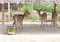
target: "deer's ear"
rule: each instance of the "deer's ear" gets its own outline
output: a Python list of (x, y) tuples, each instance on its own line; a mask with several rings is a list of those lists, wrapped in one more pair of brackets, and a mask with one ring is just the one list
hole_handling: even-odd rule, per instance
[(41, 12), (41, 9), (40, 10)]

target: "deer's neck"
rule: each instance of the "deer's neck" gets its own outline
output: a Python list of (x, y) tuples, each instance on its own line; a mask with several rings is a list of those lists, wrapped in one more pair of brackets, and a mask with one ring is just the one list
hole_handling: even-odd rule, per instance
[(56, 12), (56, 7), (54, 7), (54, 12)]
[(24, 17), (26, 14), (27, 13), (24, 13)]
[(39, 10), (38, 12), (39, 16), (41, 16), (41, 12)]
[(56, 12), (56, 3), (54, 3), (54, 12)]

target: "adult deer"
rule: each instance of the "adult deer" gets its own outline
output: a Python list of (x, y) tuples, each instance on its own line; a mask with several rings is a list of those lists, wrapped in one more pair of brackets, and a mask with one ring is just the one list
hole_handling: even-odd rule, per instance
[(53, 24), (52, 24), (54, 28), (56, 26), (57, 16), (56, 7), (56, 3), (54, 3), (54, 8), (52, 12), (52, 20)]
[(27, 11), (26, 10), (24, 14), (15, 14), (13, 17), (14, 20), (13, 25), (15, 25), (15, 32), (19, 32), (19, 34), (21, 30), (22, 32), (23, 28), (23, 23), (24, 17), (29, 15), (31, 14)]
[(38, 13), (41, 21), (41, 25), (45, 24), (44, 25), (46, 28), (47, 24), (46, 26), (47, 17), (47, 14), (46, 13), (42, 13), (41, 15), (41, 10), (37, 10)]

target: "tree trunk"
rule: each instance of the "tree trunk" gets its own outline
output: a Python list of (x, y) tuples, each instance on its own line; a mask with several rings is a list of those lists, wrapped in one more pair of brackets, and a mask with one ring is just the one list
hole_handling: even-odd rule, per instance
[(2, 33), (4, 33), (4, 3), (2, 3)]

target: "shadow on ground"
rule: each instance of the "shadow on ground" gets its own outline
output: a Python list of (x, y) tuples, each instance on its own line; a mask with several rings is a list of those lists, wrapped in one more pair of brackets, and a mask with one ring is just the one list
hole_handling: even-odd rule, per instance
[(24, 24), (23, 31), (22, 30), (21, 34), (59, 34), (60, 32), (60, 28), (54, 28), (56, 27), (52, 28), (49, 24), (49, 26), (47, 26), (47, 28), (42, 27), (44, 28), (40, 28), (40, 25), (38, 24)]
[[(23, 27), (23, 29), (21, 33), (19, 34), (60, 34), (60, 28), (53, 28), (49, 25), (48, 24), (47, 28), (42, 27), (44, 28), (40, 28), (40, 24), (24, 24)], [(13, 26), (9, 24), (6, 24), (4, 30), (5, 30), (7, 25)], [(0, 35), (2, 31), (1, 30), (3, 29), (0, 28)], [(0, 25), (1, 28), (2, 25)]]

